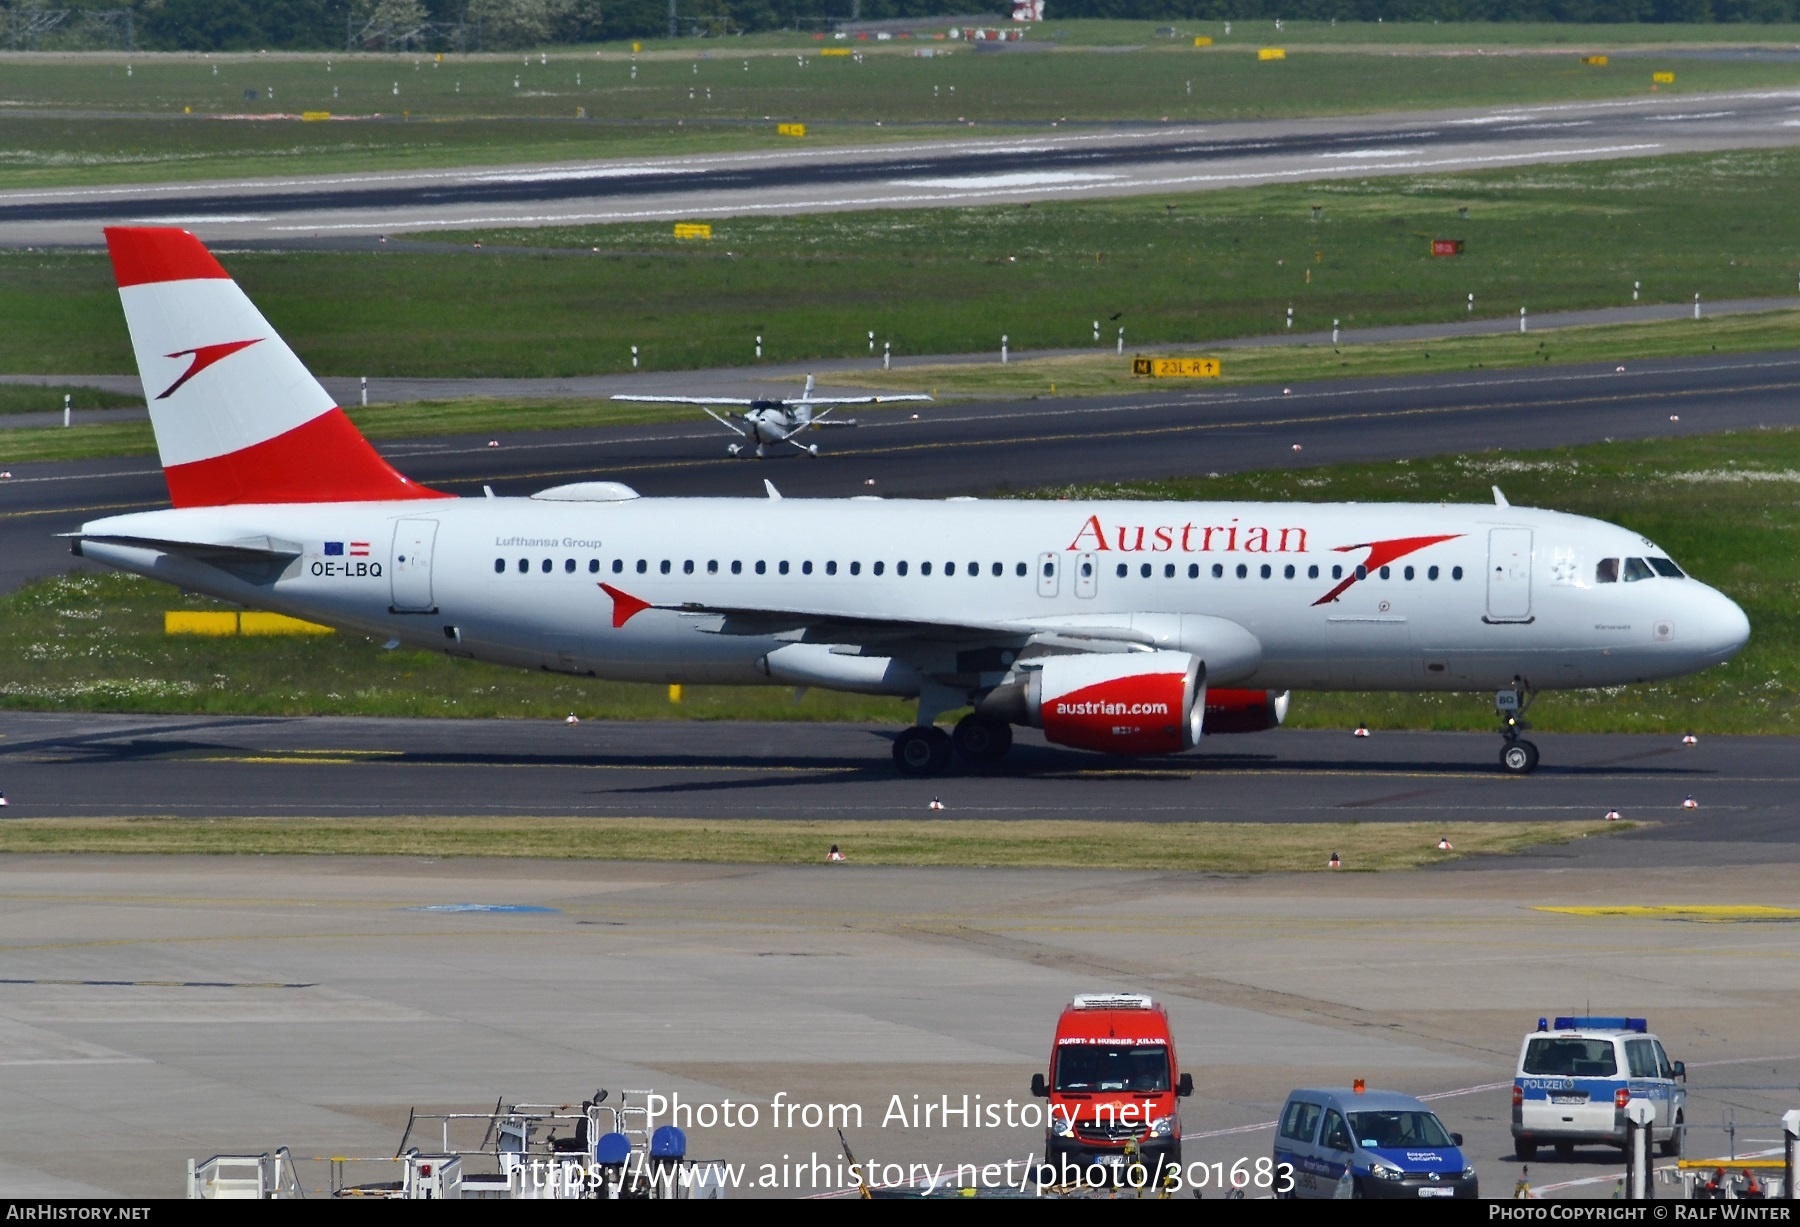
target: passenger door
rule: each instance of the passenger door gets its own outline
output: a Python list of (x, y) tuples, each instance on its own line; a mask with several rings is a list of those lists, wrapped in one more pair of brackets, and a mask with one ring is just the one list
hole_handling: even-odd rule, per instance
[(1658, 1131), (1666, 1130), (1671, 1123), (1670, 1100), (1671, 1082), (1663, 1082), (1653, 1040), (1645, 1039), (1629, 1039), (1625, 1043), (1630, 1095), (1641, 1097), (1653, 1103), (1656, 1112), (1653, 1128)]
[(428, 613), (435, 611), (431, 570), (438, 521), (419, 519), (402, 519), (396, 522), (390, 559), (391, 611), (399, 613)]
[(1319, 1148), (1323, 1167), (1320, 1197), (1337, 1197), (1348, 1172), (1354, 1155), (1353, 1141), (1345, 1119), (1336, 1110), (1327, 1110), (1321, 1131)]
[(1490, 529), (1487, 596), (1487, 622), (1528, 622), (1532, 620), (1531, 609), (1532, 529), (1511, 527)]

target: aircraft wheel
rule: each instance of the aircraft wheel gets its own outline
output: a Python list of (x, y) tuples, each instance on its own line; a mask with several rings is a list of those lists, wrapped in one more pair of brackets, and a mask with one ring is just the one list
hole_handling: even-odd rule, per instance
[(971, 714), (958, 722), (952, 735), (952, 741), (957, 754), (966, 762), (977, 765), (988, 765), (999, 761), (1011, 748), (1012, 740), (1011, 725), (1005, 722)]
[(1528, 740), (1507, 741), (1500, 754), (1500, 762), (1504, 771), (1511, 774), (1524, 775), (1532, 773), (1539, 764), (1539, 752), (1536, 746)]
[(938, 728), (914, 726), (902, 731), (893, 744), (893, 759), (902, 774), (921, 777), (941, 774), (948, 766), (951, 755), (950, 736)]

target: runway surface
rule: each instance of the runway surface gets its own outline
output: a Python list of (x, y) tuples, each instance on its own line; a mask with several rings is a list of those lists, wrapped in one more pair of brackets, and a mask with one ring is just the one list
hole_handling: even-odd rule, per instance
[(369, 235), (469, 228), (562, 225), (860, 209), (919, 208), (1196, 191), (1246, 185), (1793, 145), (1800, 131), (1792, 122), (1800, 90), (1765, 90), (1574, 103), (1195, 126), (1168, 126), (875, 146), (636, 159), (625, 161), (218, 182), (39, 189), (0, 193), (0, 244), (94, 244), (101, 225), (161, 223), (185, 225), (209, 241)]
[[(1276, 1112), (1289, 1088), (1351, 1082), (1427, 1095), (1449, 1129), (1462, 1132), (1486, 1194), (1505, 1197), (1520, 1174), (1508, 1132), (1508, 1090), (1521, 1039), (1540, 1015), (1582, 1007), (1644, 1016), (1689, 1072), (1690, 1156), (1724, 1153), (1726, 1112), (1737, 1122), (1736, 1153), (1767, 1150), (1800, 1077), (1792, 919), (1700, 924), (1684, 912), (1608, 916), (1606, 907), (1756, 904), (1800, 916), (1800, 889), (1786, 864), (1710, 869), (1674, 861), (1612, 876), (1529, 866), (1479, 874), (1277, 875), (1253, 878), (1132, 872), (647, 865), (428, 858), (26, 856), (0, 860), (0, 1111), (19, 1124), (0, 1148), (0, 1196), (180, 1195), (186, 1159), (292, 1148), (310, 1197), (324, 1191), (330, 1154), (389, 1158), (349, 1167), (350, 1180), (386, 1180), (410, 1110), (490, 1112), (496, 1100), (575, 1105), (599, 1088), (650, 1088), (695, 1104), (756, 1106), (755, 1127), (689, 1129), (690, 1154), (754, 1165), (840, 1153), (830, 1127), (771, 1126), (774, 1102), (861, 1107), (845, 1134), (861, 1160), (888, 1163), (1018, 1162), (1043, 1148), (1042, 1128), (911, 1127), (888, 1115), (895, 1103), (1029, 1103), (1029, 1077), (1046, 1069), (1057, 1010), (1079, 991), (1136, 989), (1164, 1001), (1195, 1095), (1181, 1104), (1185, 1160), (1226, 1164), (1269, 1155)], [(1616, 1150), (1530, 1164), (1530, 1182), (1546, 1196), (1609, 1197), (1621, 1166)], [(835, 1186), (829, 1171), (759, 1195), (808, 1194)], [(473, 1147), (480, 1123), (455, 1138)]]
[(330, 718), (273, 719), (0, 713), (0, 774), (12, 817), (554, 816), (836, 820), (849, 836), (857, 822), (904, 817), (1335, 823), (1596, 820), (1613, 809), (1654, 829), (1545, 851), (1547, 859), (1581, 865), (1800, 862), (1800, 764), (1787, 737), (1708, 737), (1700, 747), (1682, 747), (1675, 736), (1539, 735), (1544, 765), (1528, 779), (1499, 773), (1497, 734), (1384, 733), (1363, 740), (1342, 732), (1285, 730), (1207, 739), (1197, 752), (1167, 758), (1119, 759), (1053, 747), (1027, 729), (1001, 769), (920, 780), (899, 776), (889, 757), (894, 727), (793, 723), (469, 721)]
[[(727, 433), (706, 419), (679, 418), (667, 425), (392, 441), (379, 448), (400, 470), (430, 485), (463, 495), (525, 493), (585, 479), (620, 479), (648, 495), (762, 495), (765, 478), (790, 497), (946, 497), (1241, 471), (1706, 433), (1800, 424), (1800, 352), (1632, 362), (1624, 373), (1605, 365), (1213, 390), (1156, 390), (1124, 396), (926, 406), (864, 414), (862, 427), (822, 436), (824, 454), (755, 461), (726, 456)], [(0, 486), (0, 592), (76, 564), (56, 535), (105, 514), (167, 505), (162, 472), (148, 456), (14, 466)], [(1485, 502), (1489, 480), (1477, 474), (1468, 494)]]

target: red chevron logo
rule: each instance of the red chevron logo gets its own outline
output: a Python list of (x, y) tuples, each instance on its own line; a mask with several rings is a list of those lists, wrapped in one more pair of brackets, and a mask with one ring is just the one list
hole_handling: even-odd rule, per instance
[(196, 375), (217, 362), (243, 349), (260, 342), (263, 338), (208, 345), (164, 355), (169, 358), (191, 357), (192, 361), (185, 372), (155, 399), (166, 399)]
[(1312, 605), (1317, 606), (1333, 602), (1347, 589), (1370, 572), (1432, 545), (1457, 538), (1464, 534), (1447, 534), (1404, 538), (1334, 547), (1334, 552), (1348, 552), (1359, 549), (1368, 549), (1370, 553), (1363, 563)]

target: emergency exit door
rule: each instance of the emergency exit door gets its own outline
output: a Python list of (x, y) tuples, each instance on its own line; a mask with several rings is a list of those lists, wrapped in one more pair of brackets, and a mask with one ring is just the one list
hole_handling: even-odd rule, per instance
[(1488, 621), (1531, 621), (1532, 530), (1527, 528), (1495, 528), (1490, 530), (1487, 596)]
[(396, 523), (389, 569), (391, 588), (392, 611), (402, 613), (428, 613), (435, 611), (431, 573), (433, 553), (438, 522), (434, 520), (402, 519)]

